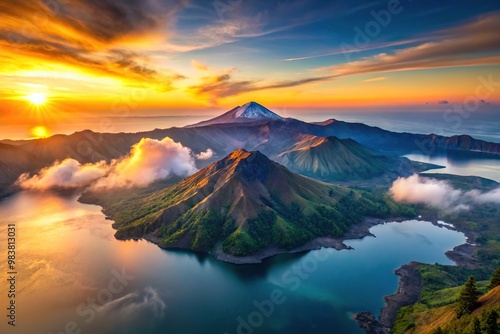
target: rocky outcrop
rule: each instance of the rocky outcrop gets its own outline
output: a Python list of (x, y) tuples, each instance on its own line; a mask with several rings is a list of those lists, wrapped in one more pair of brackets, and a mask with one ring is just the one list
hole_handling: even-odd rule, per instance
[(396, 293), (385, 297), (384, 298), (386, 304), (382, 310), (378, 320), (369, 312), (358, 313), (355, 318), (361, 328), (365, 329), (368, 334), (390, 334), (398, 311), (401, 307), (413, 304), (418, 300), (422, 283), (422, 279), (418, 270), (420, 263), (416, 262), (411, 262), (400, 267), (395, 272), (400, 278), (398, 289)]

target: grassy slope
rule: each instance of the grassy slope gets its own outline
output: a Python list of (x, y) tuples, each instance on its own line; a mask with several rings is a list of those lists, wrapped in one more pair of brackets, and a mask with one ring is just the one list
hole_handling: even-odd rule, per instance
[[(423, 207), (418, 208), (418, 212), (426, 216), (431, 216), (454, 224), (459, 231), (465, 232), (472, 242), (476, 242), (474, 256), (477, 260), (477, 264), (474, 269), (468, 269), (460, 266), (424, 265), (420, 266), (419, 270), (422, 276), (423, 284), (418, 303), (402, 308), (399, 312), (392, 333), (428, 333), (440, 326), (444, 328), (448, 322), (463, 330), (468, 326), (469, 321), (464, 320), (457, 322), (454, 318), (454, 303), (461, 287), (470, 275), (474, 276), (477, 280), (488, 280), (495, 268), (500, 267), (500, 209), (497, 204), (481, 204), (466, 212), (462, 212), (458, 215), (439, 215), (436, 210)], [(426, 176), (449, 181), (455, 188), (467, 191), (474, 189), (485, 191), (498, 187), (498, 183), (493, 181), (476, 177), (466, 177), (441, 174), (423, 174)], [(488, 306), (500, 307), (500, 299), (490, 298)], [(481, 282), (478, 286), (484, 291), (485, 282)]]
[(305, 143), (299, 142), (296, 147), (277, 156), (275, 160), (296, 172), (306, 175), (327, 180), (363, 179), (382, 174), (389, 169), (391, 162), (388, 158), (377, 154), (372, 151), (349, 139), (341, 140), (335, 137), (321, 138), (316, 137), (313, 141), (309, 140)]
[(399, 314), (400, 318), (393, 330), (394, 334), (402, 333), (413, 334), (424, 334), (431, 333), (439, 327), (444, 330), (454, 333), (460, 333), (468, 327), (474, 317), (480, 317), (484, 311), (493, 309), (499, 311), (500, 309), (500, 286), (488, 292), (487, 287), (490, 281), (482, 281), (477, 284), (478, 288), (483, 295), (479, 299), (480, 306), (470, 315), (457, 320), (455, 310), (458, 307), (456, 301), (462, 287), (449, 288), (437, 291), (432, 298), (428, 299), (427, 303), (438, 305), (445, 303), (447, 305), (435, 307), (430, 307), (425, 303), (420, 303), (403, 308)]

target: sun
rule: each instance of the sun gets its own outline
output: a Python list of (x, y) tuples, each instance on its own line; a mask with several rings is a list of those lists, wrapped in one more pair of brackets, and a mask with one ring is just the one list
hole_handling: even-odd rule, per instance
[(28, 95), (27, 94), (26, 99), (34, 105), (38, 106), (42, 105), (47, 101), (47, 97), (45, 94), (41, 93), (32, 93)]
[(45, 138), (49, 136), (50, 134), (48, 130), (43, 126), (37, 126), (31, 129), (31, 134), (36, 138)]

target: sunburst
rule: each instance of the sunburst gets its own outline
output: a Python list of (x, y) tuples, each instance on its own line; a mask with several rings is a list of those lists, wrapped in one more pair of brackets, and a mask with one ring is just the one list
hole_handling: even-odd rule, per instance
[(42, 93), (32, 93), (28, 95), (27, 94), (26, 98), (29, 102), (36, 106), (40, 106), (46, 103), (47, 99), (47, 98), (46, 94)]

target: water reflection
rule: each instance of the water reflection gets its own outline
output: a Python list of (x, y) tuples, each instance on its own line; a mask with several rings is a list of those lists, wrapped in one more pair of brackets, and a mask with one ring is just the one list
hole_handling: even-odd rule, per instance
[(474, 175), (494, 180), (500, 183), (500, 156), (497, 156), (485, 154), (479, 154), (472, 155), (468, 153), (451, 151), (446, 153), (442, 152), (437, 152), (432, 155), (414, 154), (405, 155), (408, 159), (442, 166), (445, 168), (434, 169), (426, 172), (431, 173), (443, 173), (460, 175), (465, 176), (469, 176)]
[[(165, 251), (146, 241), (118, 241), (113, 237), (114, 231), (97, 206), (86, 205), (76, 202), (76, 196), (63, 197), (52, 194), (41, 194), (22, 192), (0, 203), (0, 244), (5, 244), (7, 223), (15, 223), (18, 229), (19, 293), (17, 300), (19, 306), (17, 331), (24, 333), (61, 333), (68, 322), (72, 322), (84, 333), (108, 334), (121, 333), (235, 333), (239, 318), (245, 319), (256, 310), (255, 302), (265, 301), (276, 288), (282, 291), (286, 300), (256, 329), (254, 333), (269, 333), (284, 332), (292, 334), (315, 332), (363, 333), (351, 319), (352, 313), (367, 310), (377, 313), (383, 304), (383, 296), (395, 291), (398, 279), (393, 273), (394, 269), (413, 260), (432, 263), (452, 264), (443, 254), (447, 250), (465, 241), (463, 234), (433, 226), (429, 223), (412, 221), (399, 224), (388, 224), (374, 227), (371, 232), (377, 236), (345, 242), (356, 250), (333, 251), (318, 261), (321, 250), (276, 256), (258, 265), (239, 266), (217, 261), (210, 256), (180, 251)], [(122, 289), (117, 289), (117, 277), (122, 277)], [(6, 271), (5, 261), (0, 261), (0, 270)], [(0, 331), (4, 332), (6, 323), (1, 322)]]

